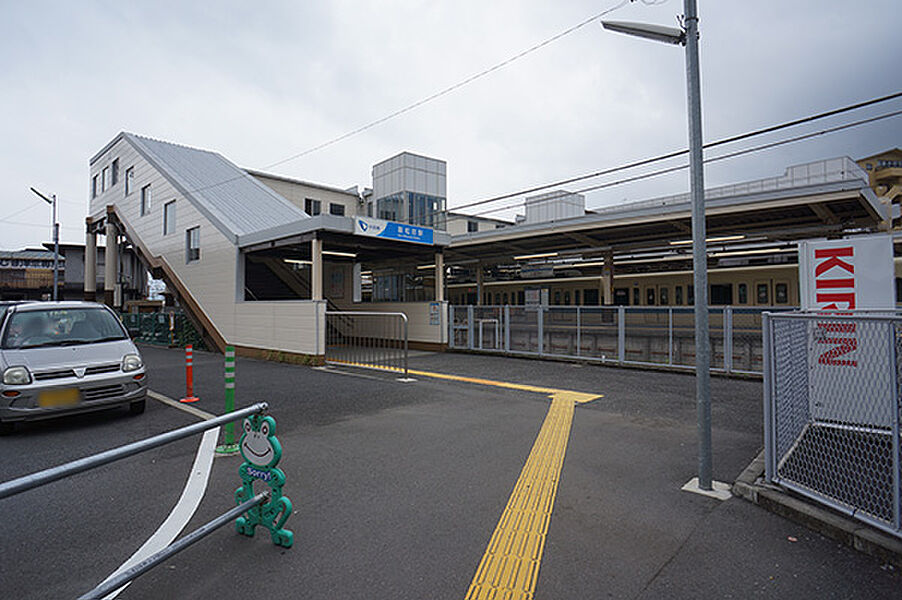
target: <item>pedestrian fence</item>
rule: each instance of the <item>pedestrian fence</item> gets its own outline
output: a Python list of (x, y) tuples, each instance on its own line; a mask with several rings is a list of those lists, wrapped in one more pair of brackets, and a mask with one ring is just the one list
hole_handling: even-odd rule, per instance
[(902, 538), (902, 453), (900, 447), (902, 364), (902, 314), (848, 313), (788, 313), (763, 315), (765, 356), (764, 387), (765, 479)]
[[(264, 413), (268, 407), (267, 403), (262, 402), (220, 416), (138, 441), (9, 481), (0, 484), (0, 499), (8, 497), (159, 447), (252, 415)], [(82, 600), (102, 598), (131, 581), (190, 545), (242, 515), (252, 512), (255, 508), (268, 502), (271, 492), (267, 490), (248, 499), (217, 518), (121, 573), (81, 596)]]
[[(693, 307), (559, 306), (453, 306), (449, 307), (449, 348), (472, 351), (571, 358), (617, 364), (666, 366), (678, 369), (693, 369), (695, 364), (695, 321)], [(789, 310), (770, 307), (727, 307), (709, 307), (709, 323), (712, 371), (740, 374), (762, 374), (763, 365), (761, 316), (764, 311)]]
[(121, 313), (121, 319), (129, 331), (134, 331), (136, 340), (146, 343), (174, 347), (183, 347), (191, 344), (196, 350), (206, 350), (202, 336), (189, 318), (181, 310), (169, 310), (149, 313)]
[(326, 338), (325, 361), (330, 364), (348, 364), (361, 367), (392, 371), (403, 374), (404, 379), (408, 377), (408, 318), (405, 313), (394, 312), (339, 311), (326, 311)]

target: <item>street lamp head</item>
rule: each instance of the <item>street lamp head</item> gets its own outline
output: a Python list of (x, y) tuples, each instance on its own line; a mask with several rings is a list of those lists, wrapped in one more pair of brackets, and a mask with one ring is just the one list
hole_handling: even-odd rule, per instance
[(603, 28), (613, 31), (666, 43), (677, 45), (681, 45), (685, 44), (685, 33), (682, 29), (651, 24), (615, 21), (601, 21)]
[(30, 187), (30, 190), (41, 198), (47, 203), (52, 205), (53, 201), (33, 187)]

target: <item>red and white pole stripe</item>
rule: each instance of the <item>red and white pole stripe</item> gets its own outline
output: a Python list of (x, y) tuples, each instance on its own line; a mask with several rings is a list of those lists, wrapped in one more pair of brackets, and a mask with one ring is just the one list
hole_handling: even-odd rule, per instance
[(187, 403), (199, 400), (194, 394), (193, 387), (193, 346), (188, 344), (185, 348), (186, 372), (186, 396), (180, 400), (180, 402)]

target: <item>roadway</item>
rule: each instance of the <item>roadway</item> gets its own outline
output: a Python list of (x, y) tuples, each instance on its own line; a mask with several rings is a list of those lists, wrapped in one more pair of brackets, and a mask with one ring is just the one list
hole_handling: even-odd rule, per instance
[[(454, 380), (415, 374), (416, 382), (402, 384), (389, 374), (348, 369), (326, 370), (238, 358), (237, 405), (268, 400), (284, 450), (282, 464), (295, 513), (285, 525), (296, 534), (293, 549), (274, 547), (263, 530), (250, 540), (225, 527), (131, 584), (119, 598), (284, 597), (329, 598), (465, 598), (528, 457), (553, 458), (553, 452), (532, 449), (554, 402), (535, 387), (581, 392), (580, 398), (604, 395), (574, 406), (555, 446), (563, 462), (535, 589), (536, 598), (679, 598), (746, 597), (898, 598), (902, 578), (895, 570), (737, 498), (723, 502), (679, 490), (696, 471), (694, 379), (686, 375), (461, 354), (426, 354), (410, 358), (412, 370), (456, 375)], [(20, 598), (73, 598), (103, 580), (151, 536), (179, 498), (198, 448), (199, 436), (0, 502), (6, 517), (0, 543), (0, 586), (5, 596)], [(133, 418), (116, 411), (27, 426), (14, 436), (0, 439), (0, 481), (196, 421), (198, 417), (151, 399), (146, 414)], [(761, 449), (761, 383), (713, 378), (714, 478), (730, 483)], [(188, 532), (232, 506), (239, 458), (215, 458), (203, 502), (184, 530)], [(153, 390), (175, 399), (184, 394), (183, 356), (179, 351), (142, 346)], [(197, 409), (219, 414), (223, 408), (222, 356), (200, 352), (195, 354)]]

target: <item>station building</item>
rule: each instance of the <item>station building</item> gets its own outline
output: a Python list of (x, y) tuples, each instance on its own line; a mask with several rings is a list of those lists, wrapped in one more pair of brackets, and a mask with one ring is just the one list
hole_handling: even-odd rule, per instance
[[(154, 276), (163, 279), (215, 348), (235, 344), (240, 354), (259, 355), (274, 351), (318, 362), (325, 356), (328, 311), (403, 312), (408, 317), (410, 346), (441, 350), (448, 345), (449, 304), (496, 305), (691, 305), (690, 197), (683, 194), (589, 211), (581, 194), (560, 190), (525, 199), (526, 213), (512, 222), (447, 211), (447, 170), (445, 161), (405, 152), (374, 165), (371, 187), (339, 188), (241, 168), (216, 153), (122, 132), (90, 159), (90, 208), (87, 220), (85, 286), (87, 297), (95, 289), (97, 236), (127, 241)], [(706, 190), (711, 301), (715, 304), (797, 305), (799, 277), (794, 256), (797, 240), (889, 230), (898, 214), (898, 187), (878, 182), (887, 192), (877, 196), (867, 168), (846, 157), (793, 166), (775, 177)], [(106, 261), (106, 281), (116, 281), (115, 261)], [(104, 285), (105, 300), (110, 301), (114, 289)]]

